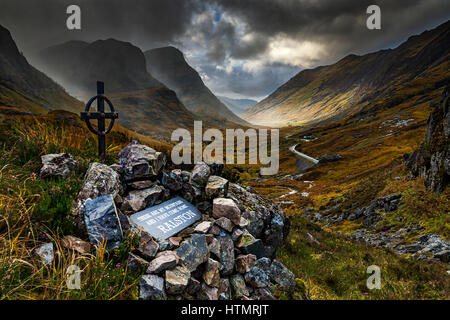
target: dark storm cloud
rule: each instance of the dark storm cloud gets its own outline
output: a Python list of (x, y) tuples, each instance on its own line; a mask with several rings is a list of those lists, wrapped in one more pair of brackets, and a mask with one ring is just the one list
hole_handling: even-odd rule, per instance
[[(301, 40), (308, 40), (331, 44), (329, 60), (332, 61), (343, 54), (351, 52), (363, 53), (369, 50), (375, 50), (382, 46), (389, 46), (399, 42), (412, 33), (421, 31), (428, 27), (434, 27), (438, 23), (446, 21), (450, 16), (450, 2), (441, 0), (338, 0), (326, 1), (304, 0), (211, 0), (215, 5), (228, 14), (238, 17), (246, 23), (248, 29), (257, 34), (261, 40), (268, 42), (276, 35), (283, 35)], [(382, 30), (374, 31), (366, 29), (366, 8), (372, 4), (376, 4), (380, 6), (382, 14)], [(262, 41), (259, 45), (262, 49), (266, 47)], [(229, 51), (230, 56), (238, 52)], [(256, 56), (259, 52), (253, 52)]]
[[(143, 49), (172, 44), (186, 52), (190, 63), (203, 74), (208, 86), (217, 93), (230, 92), (254, 97), (267, 95), (302, 68), (332, 63), (350, 53), (360, 54), (397, 45), (412, 35), (434, 27), (450, 18), (450, 2), (443, 0), (246, 0), (41, 0), (0, 0), (0, 23), (11, 31), (20, 48), (26, 55), (48, 46), (75, 39), (89, 41), (113, 37), (120, 40), (129, 41)], [(82, 13), (82, 31), (69, 31), (66, 27), (66, 7), (72, 4), (80, 5)], [(366, 25), (366, 7), (374, 3), (381, 7), (382, 30), (367, 30)], [(310, 46), (301, 46), (307, 42)]]
[[(14, 35), (20, 46), (26, 51), (44, 47), (74, 39), (89, 41), (111, 37), (132, 42), (144, 48), (160, 43), (165, 44), (181, 34), (188, 28), (193, 15), (203, 10), (203, 5), (200, 1), (186, 0), (167, 1), (163, 0), (135, 0), (129, 1), (115, 0), (1, 0), (0, 9), (0, 23), (6, 26)], [(79, 5), (81, 9), (82, 23), (82, 29), (70, 31), (66, 27), (66, 8), (72, 4)]]

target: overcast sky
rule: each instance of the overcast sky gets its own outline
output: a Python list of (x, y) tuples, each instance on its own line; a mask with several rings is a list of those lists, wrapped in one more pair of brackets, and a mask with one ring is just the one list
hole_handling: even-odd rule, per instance
[[(412, 35), (437, 26), (450, 18), (450, 1), (446, 0), (332, 0), (326, 1), (316, 0), (156, 0), (0, 0), (0, 23), (11, 31), (20, 49), (27, 55), (51, 45), (75, 39), (89, 41), (112, 38), (131, 42), (143, 50), (161, 46), (174, 45), (184, 52), (187, 60), (200, 74), (209, 88), (218, 95), (261, 99), (273, 91), (302, 69), (332, 63), (351, 53), (360, 54), (396, 46)], [(82, 27), (81, 31), (69, 31), (66, 27), (66, 7), (71, 4), (77, 4), (81, 7)], [(366, 9), (372, 3), (381, 7), (382, 30), (367, 30), (366, 25)]]

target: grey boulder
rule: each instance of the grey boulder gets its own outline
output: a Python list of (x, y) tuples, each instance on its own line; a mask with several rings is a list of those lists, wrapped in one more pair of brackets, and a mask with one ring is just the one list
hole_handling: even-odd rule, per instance
[(91, 244), (95, 245), (99, 245), (106, 240), (106, 249), (109, 250), (119, 246), (122, 242), (123, 236), (121, 227), (112, 195), (106, 195), (92, 199), (88, 199), (85, 204), (85, 209), (84, 220)]
[(123, 167), (124, 174), (124, 178), (126, 181), (152, 178), (159, 174), (160, 171), (166, 162), (166, 158), (164, 154), (153, 149), (145, 145), (140, 144), (135, 140), (134, 140), (119, 152), (118, 163)]
[(77, 163), (74, 159), (72, 155), (67, 153), (62, 153), (58, 154), (48, 154), (41, 156), (41, 160), (43, 165), (40, 171), (40, 178), (59, 177), (66, 177), (69, 173), (71, 171), (76, 167)]

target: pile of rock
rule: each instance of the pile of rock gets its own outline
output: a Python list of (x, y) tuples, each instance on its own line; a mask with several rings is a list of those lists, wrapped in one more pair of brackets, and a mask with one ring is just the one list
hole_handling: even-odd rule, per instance
[[(106, 249), (110, 250), (120, 245), (126, 236), (139, 235), (139, 244), (134, 251), (129, 253), (129, 269), (146, 270), (139, 284), (139, 298), (144, 299), (165, 299), (171, 296), (181, 299), (273, 299), (274, 289), (293, 293), (296, 283), (294, 275), (276, 259), (277, 249), (281, 246), (289, 231), (289, 220), (276, 204), (220, 176), (224, 165), (197, 163), (191, 172), (178, 169), (165, 171), (166, 160), (164, 154), (133, 141), (119, 153), (118, 163), (109, 166), (93, 162), (88, 169), (78, 198), (74, 205), (74, 212), (79, 218), (80, 225), (87, 230), (91, 244), (97, 245), (106, 238)], [(157, 239), (131, 223), (130, 215), (179, 195), (194, 205), (202, 215), (202, 219), (167, 239)], [(69, 238), (66, 243), (78, 243)]]
[(442, 239), (439, 235), (435, 234), (426, 234), (419, 237), (415, 243), (408, 245), (401, 245), (396, 248), (396, 253), (408, 253), (416, 255), (418, 259), (426, 259), (430, 257), (430, 256), (435, 259), (440, 260), (443, 262), (450, 263), (450, 243)]

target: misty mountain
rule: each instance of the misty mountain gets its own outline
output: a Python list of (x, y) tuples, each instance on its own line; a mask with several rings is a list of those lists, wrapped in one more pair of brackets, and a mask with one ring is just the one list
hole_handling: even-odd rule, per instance
[(240, 115), (248, 109), (252, 107), (258, 103), (258, 101), (250, 99), (234, 99), (222, 96), (218, 96), (219, 100), (223, 103), (233, 112), (237, 115)]
[(174, 47), (161, 47), (163, 48), (152, 49), (145, 52), (148, 71), (167, 86), (176, 92), (178, 97), (189, 110), (198, 114), (207, 116), (212, 119), (224, 119), (238, 124), (247, 125), (249, 124), (237, 116), (232, 112), (206, 87), (197, 71), (192, 68), (186, 61), (182, 52)]
[(0, 25), (0, 108), (12, 111), (27, 111), (35, 113), (45, 113), (52, 110), (59, 109), (65, 109), (71, 111), (79, 110), (82, 106), (82, 103), (66, 93), (64, 89), (43, 73), (39, 71), (29, 64), (27, 60), (18, 49), (9, 31)]
[(430, 31), (426, 31), (419, 35), (410, 37), (407, 41), (394, 49), (383, 50), (359, 56), (355, 55), (349, 55), (334, 64), (301, 71), (265, 99), (245, 112), (241, 117), (253, 123), (272, 126), (307, 123), (313, 121), (337, 119), (341, 119), (356, 113), (367, 113), (377, 109), (389, 108), (416, 97), (426, 98), (427, 93), (435, 88), (440, 87), (448, 80), (450, 39), (450, 22), (449, 21)]
[(137, 132), (156, 137), (168, 136), (171, 131), (179, 127), (190, 128), (199, 117), (186, 109), (175, 93), (147, 72), (145, 58), (141, 50), (137, 47), (128, 42), (124, 42), (113, 39), (90, 42), (72, 41), (48, 48), (39, 53), (37, 60), (40, 66), (67, 88), (71, 92), (85, 101), (96, 94), (96, 81), (101, 80), (105, 82), (105, 95), (111, 100), (119, 114), (119, 122), (128, 128)]

